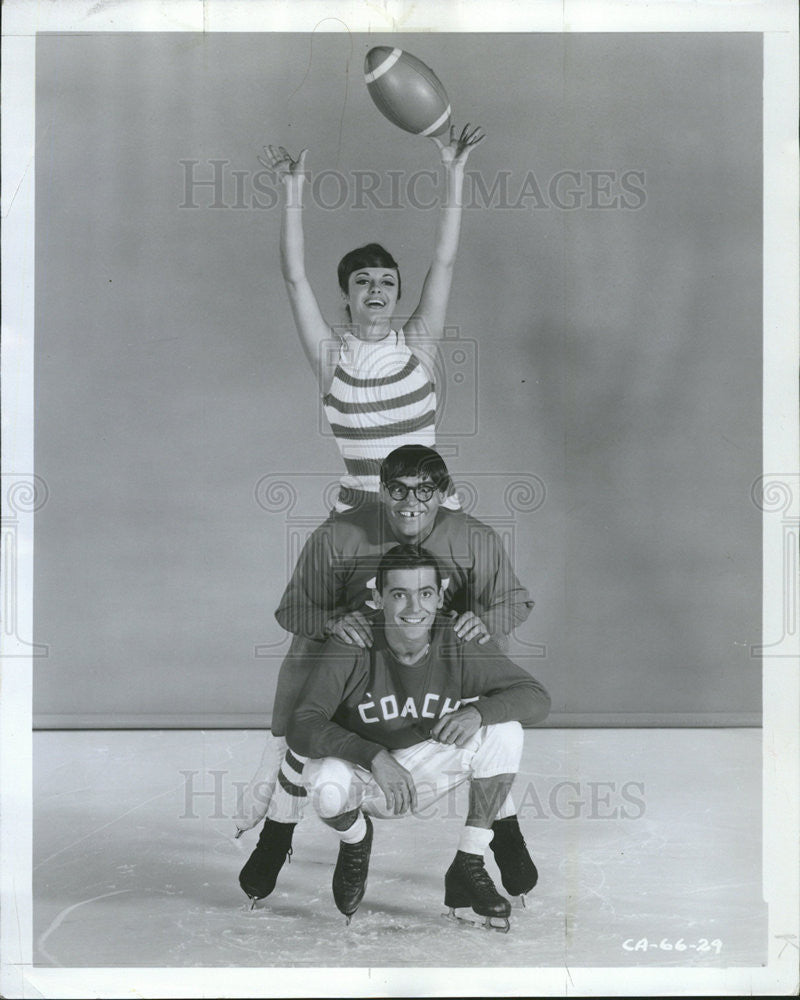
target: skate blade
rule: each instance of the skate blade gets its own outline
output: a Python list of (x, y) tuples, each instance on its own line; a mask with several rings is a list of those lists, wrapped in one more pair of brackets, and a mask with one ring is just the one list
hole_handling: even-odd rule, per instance
[(505, 933), (510, 932), (510, 922), (508, 918), (502, 917), (483, 917), (471, 911), (469, 916), (464, 916), (457, 913), (455, 909), (451, 907), (445, 916), (459, 925)]
[(234, 839), (237, 840), (242, 836), (245, 831), (243, 829), (237, 828), (237, 830), (234, 836)]
[(339, 911), (345, 918), (345, 926), (349, 927), (354, 916), (356, 915), (358, 908), (349, 914), (348, 914), (343, 911)]

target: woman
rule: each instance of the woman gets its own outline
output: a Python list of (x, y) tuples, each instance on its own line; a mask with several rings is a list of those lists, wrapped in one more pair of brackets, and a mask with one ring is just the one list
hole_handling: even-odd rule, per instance
[[(444, 169), (445, 184), (432, 261), (417, 306), (400, 330), (394, 330), (393, 319), (402, 288), (395, 258), (375, 242), (349, 252), (338, 265), (338, 280), (348, 319), (347, 328), (332, 327), (323, 316), (305, 271), (302, 205), (307, 149), (296, 160), (282, 147), (266, 146), (262, 164), (275, 172), (284, 186), (284, 204), (280, 242), (282, 271), (301, 345), (317, 380), (327, 416), (345, 464), (336, 510), (342, 510), (376, 498), (380, 463), (385, 456), (402, 444), (417, 443), (432, 447), (435, 443), (436, 394), (435, 383), (437, 344), (443, 333), (460, 231), (464, 169), (471, 149), (485, 138), (481, 130), (467, 125), (458, 136), (451, 126), (448, 145), (435, 138)], [(329, 349), (338, 336), (338, 351)]]

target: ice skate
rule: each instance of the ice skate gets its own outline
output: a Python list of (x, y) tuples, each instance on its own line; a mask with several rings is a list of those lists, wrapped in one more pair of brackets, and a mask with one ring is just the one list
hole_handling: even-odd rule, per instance
[(474, 913), (485, 918), (483, 926), (490, 929), (508, 932), (510, 925), (508, 918), (511, 911), (511, 903), (498, 893), (484, 865), (483, 856), (458, 851), (445, 877), (445, 906), (449, 907), (448, 918), (464, 923), (475, 924), (474, 920), (455, 913), (456, 909), (470, 907)]
[(284, 864), (292, 853), (291, 843), (295, 824), (279, 823), (266, 819), (256, 847), (239, 874), (239, 882), (242, 889), (251, 900), (251, 909), (255, 907), (256, 902), (272, 893), (275, 887), (278, 875)]
[(373, 835), (373, 828), (369, 816), (365, 815), (367, 831), (363, 839), (356, 844), (340, 843), (338, 858), (333, 876), (332, 885), (334, 900), (339, 911), (345, 915), (349, 924), (365, 893)]
[(494, 835), (490, 845), (501, 876), (502, 885), (509, 895), (519, 897), (523, 908), (525, 904), (525, 894), (534, 888), (538, 880), (538, 873), (528, 851), (516, 816), (512, 816), (493, 822), (492, 829)]

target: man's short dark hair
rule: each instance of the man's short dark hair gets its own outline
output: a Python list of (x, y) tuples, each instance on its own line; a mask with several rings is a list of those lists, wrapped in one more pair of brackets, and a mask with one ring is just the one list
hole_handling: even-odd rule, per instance
[(388, 573), (392, 570), (419, 569), (428, 567), (434, 569), (436, 580), (437, 590), (441, 588), (442, 578), (441, 569), (437, 560), (433, 553), (421, 547), (407, 544), (395, 546), (387, 551), (382, 557), (379, 563), (376, 575), (376, 590), (381, 593)]
[(430, 479), (439, 491), (447, 493), (451, 488), (451, 480), (446, 464), (438, 452), (423, 445), (410, 444), (401, 446), (388, 454), (381, 464), (380, 481), (384, 486), (393, 481), (404, 477), (411, 478)]
[(397, 271), (398, 291), (398, 300), (402, 289), (398, 265), (390, 253), (378, 243), (371, 243), (348, 252), (340, 261), (337, 270), (338, 282), (342, 291), (347, 294), (349, 290), (349, 277), (353, 272), (366, 268), (378, 268), (393, 269)]

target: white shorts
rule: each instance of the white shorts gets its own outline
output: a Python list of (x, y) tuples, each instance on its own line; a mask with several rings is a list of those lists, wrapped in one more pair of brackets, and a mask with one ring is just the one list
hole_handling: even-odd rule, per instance
[[(517, 721), (481, 727), (464, 747), (441, 743), (432, 739), (405, 749), (390, 751), (392, 757), (412, 774), (417, 792), (417, 805), (413, 815), (420, 815), (434, 803), (471, 778), (487, 778), (502, 774), (516, 774), (519, 770), (523, 741), (523, 730)], [(368, 770), (338, 758), (308, 759), (303, 772), (303, 778), (315, 808), (321, 817), (330, 818), (360, 807), (370, 815), (380, 818), (402, 818), (387, 809), (383, 793)]]

